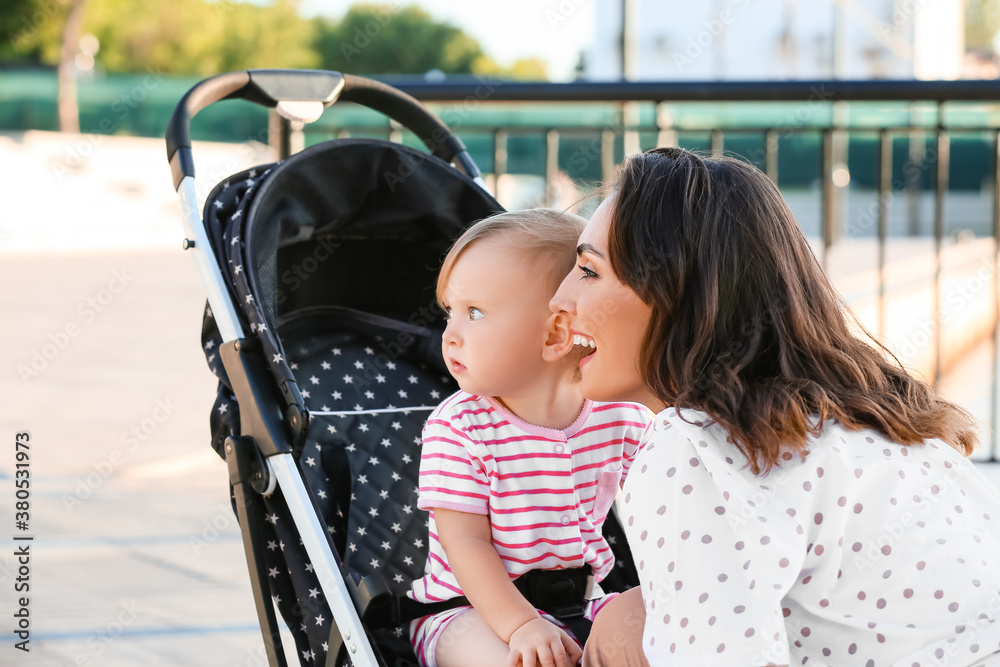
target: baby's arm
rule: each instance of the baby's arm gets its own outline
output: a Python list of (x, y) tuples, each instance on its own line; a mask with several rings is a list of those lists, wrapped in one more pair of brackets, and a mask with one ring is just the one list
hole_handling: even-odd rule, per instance
[(509, 664), (514, 665), (521, 661), (525, 667), (540, 665), (575, 665), (582, 654), (578, 646), (564, 631), (541, 617), (513, 584), (492, 542), (492, 532), (488, 516), (436, 508), (435, 521), (439, 540), (446, 553), (449, 565), (464, 593), (474, 608), (499, 637), (509, 644), (511, 649)]

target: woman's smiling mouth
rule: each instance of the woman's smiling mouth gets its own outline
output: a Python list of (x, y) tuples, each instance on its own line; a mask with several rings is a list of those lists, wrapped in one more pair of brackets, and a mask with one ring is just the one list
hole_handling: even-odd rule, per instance
[(574, 350), (578, 350), (581, 354), (579, 361), (579, 365), (582, 370), (584, 365), (590, 361), (592, 357), (596, 352), (596, 342), (591, 337), (579, 333), (573, 332), (573, 336)]

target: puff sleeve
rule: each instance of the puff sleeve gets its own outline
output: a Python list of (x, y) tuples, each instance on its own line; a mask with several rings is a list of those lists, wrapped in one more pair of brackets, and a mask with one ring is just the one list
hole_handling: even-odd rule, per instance
[(768, 503), (768, 482), (740, 470), (742, 462), (734, 462), (726, 456), (727, 448), (708, 443), (713, 436), (707, 428), (658, 422), (653, 439), (643, 449), (623, 490), (623, 521), (639, 572), (646, 612), (643, 646), (650, 665), (750, 665), (789, 664), (789, 649), (781, 601), (800, 573), (807, 545), (802, 525), (775, 502)]

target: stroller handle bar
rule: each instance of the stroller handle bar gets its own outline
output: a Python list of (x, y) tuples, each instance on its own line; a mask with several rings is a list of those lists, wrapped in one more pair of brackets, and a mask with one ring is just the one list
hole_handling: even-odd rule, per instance
[(185, 176), (194, 177), (195, 170), (191, 151), (190, 124), (194, 116), (205, 107), (224, 99), (244, 99), (269, 108), (277, 108), (280, 114), (293, 103), (318, 103), (327, 108), (339, 100), (354, 102), (384, 114), (415, 133), (435, 156), (447, 162), (456, 161), (470, 178), (478, 179), (481, 173), (469, 156), (464, 145), (435, 114), (410, 95), (373, 79), (326, 70), (284, 70), (261, 69), (225, 73), (205, 79), (190, 89), (179, 102), (171, 118), (166, 132), (167, 156), (171, 167), (175, 191)]

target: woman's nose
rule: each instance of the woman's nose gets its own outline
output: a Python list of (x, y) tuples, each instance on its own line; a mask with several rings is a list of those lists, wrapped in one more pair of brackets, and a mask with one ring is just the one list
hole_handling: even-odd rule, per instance
[(571, 314), (575, 314), (575, 296), (573, 293), (573, 283), (572, 278), (573, 272), (571, 271), (563, 280), (549, 304), (550, 310), (555, 313), (565, 312)]

